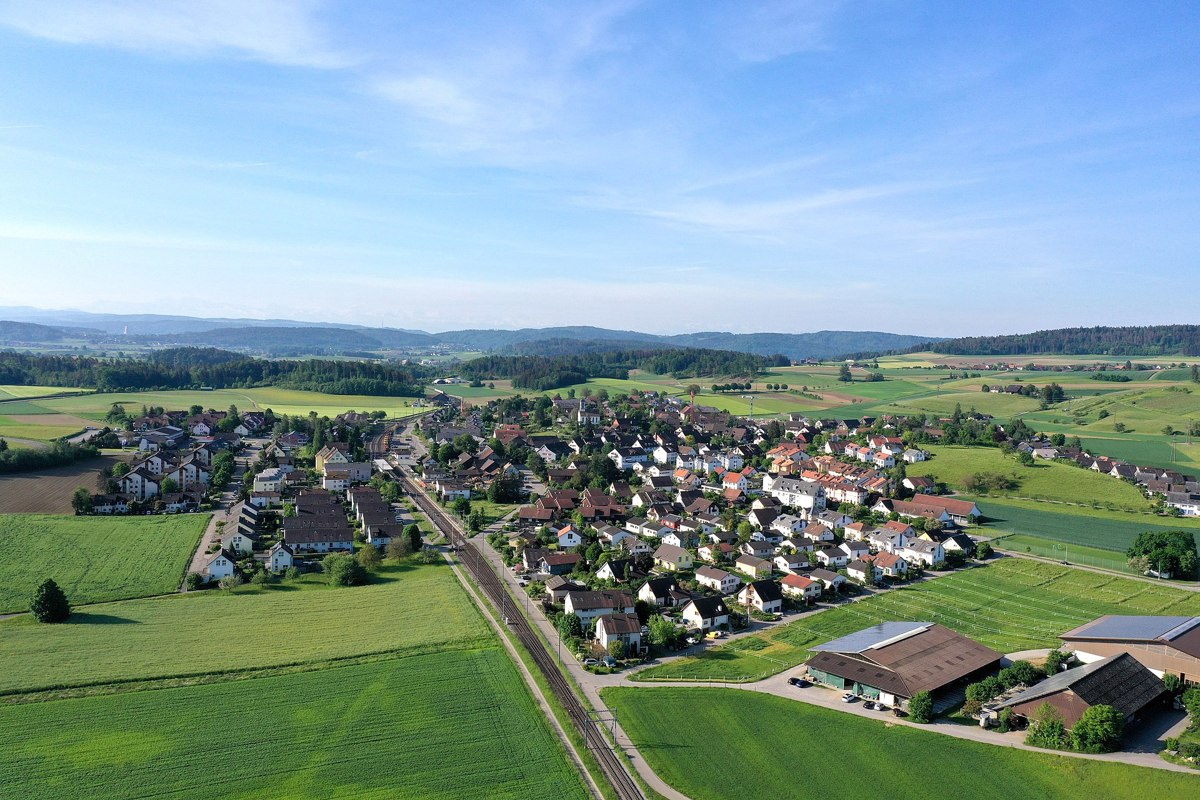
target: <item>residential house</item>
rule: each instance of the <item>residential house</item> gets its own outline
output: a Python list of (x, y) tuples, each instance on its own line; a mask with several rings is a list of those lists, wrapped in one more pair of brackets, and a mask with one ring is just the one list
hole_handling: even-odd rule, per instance
[(735, 591), (741, 583), (741, 579), (730, 573), (712, 566), (702, 566), (696, 569), (695, 577), (698, 584), (705, 587), (728, 595)]
[(705, 632), (715, 629), (725, 629), (729, 627), (729, 608), (722, 599), (714, 596), (694, 598), (686, 604), (681, 614), (682, 618), (689, 628)]
[(634, 614), (634, 598), (629, 592), (605, 590), (606, 591), (572, 591), (567, 593), (564, 600), (564, 610), (577, 616), (586, 629), (593, 620), (601, 616), (619, 613)]
[(662, 607), (673, 607), (686, 603), (690, 597), (687, 593), (680, 591), (677, 583), (674, 578), (669, 577), (649, 578), (642, 584), (637, 593), (637, 599), (642, 600), (652, 605)]
[(815, 602), (822, 594), (824, 587), (821, 582), (805, 576), (794, 574), (784, 575), (781, 581), (781, 590), (784, 595), (810, 603)]
[(676, 545), (663, 544), (658, 547), (653, 556), (656, 566), (666, 570), (674, 571), (692, 569), (694, 560), (690, 552)]
[(279, 572), (287, 570), (294, 565), (294, 553), (288, 545), (282, 542), (277, 542), (267, 551), (266, 565), (268, 570), (272, 572)]
[(738, 571), (756, 578), (764, 578), (769, 576), (772, 571), (772, 566), (771, 562), (759, 557), (744, 554), (738, 557), (734, 562), (734, 566)]
[(209, 581), (216, 580), (233, 575), (236, 570), (236, 557), (222, 548), (210, 556), (205, 565), (202, 573)]
[(781, 613), (783, 608), (783, 597), (780, 584), (770, 580), (756, 580), (747, 584), (738, 594), (738, 602), (745, 606), (754, 608), (763, 613)]
[(597, 620), (595, 634), (595, 638), (598, 644), (608, 652), (612, 652), (612, 646), (614, 642), (621, 642), (626, 654), (637, 654), (642, 650), (641, 625), (637, 615), (620, 613), (602, 616)]
[(575, 553), (545, 552), (538, 563), (538, 570), (551, 575), (565, 575), (571, 573), (583, 560), (579, 554)]

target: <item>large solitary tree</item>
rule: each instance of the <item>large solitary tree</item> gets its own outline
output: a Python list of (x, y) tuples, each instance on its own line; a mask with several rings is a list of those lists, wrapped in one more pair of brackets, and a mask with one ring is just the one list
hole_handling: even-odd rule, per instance
[(71, 613), (69, 602), (61, 589), (53, 579), (47, 579), (35, 589), (30, 606), (30, 610), (35, 619), (43, 623), (58, 623), (65, 622), (69, 617)]

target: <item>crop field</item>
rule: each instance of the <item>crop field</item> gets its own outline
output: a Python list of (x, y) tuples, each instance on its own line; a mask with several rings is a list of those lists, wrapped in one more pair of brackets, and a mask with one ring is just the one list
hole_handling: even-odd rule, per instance
[(373, 585), (339, 589), (329, 588), (320, 575), (263, 589), (247, 586), (233, 592), (209, 590), (166, 597), (91, 606), (64, 625), (38, 625), (29, 616), (0, 621), (0, 694), (60, 685), (67, 686), (237, 671), (272, 666), (318, 662), (370, 653), (393, 653), (478, 646), (492, 635), (446, 566), (385, 565)]
[(1039, 405), (1038, 401), (1028, 398), (1015, 395), (985, 393), (977, 391), (959, 391), (951, 390), (934, 393), (930, 390), (927, 394), (877, 405), (877, 410), (905, 414), (924, 413), (932, 415), (949, 416), (958, 405), (965, 413), (972, 410), (1001, 418), (1007, 418), (1017, 414), (1037, 409)]
[(944, 482), (957, 491), (966, 491), (970, 476), (979, 473), (991, 473), (1014, 477), (1019, 481), (1019, 486), (1011, 490), (996, 490), (993, 494), (1083, 504), (1097, 503), (1107, 507), (1149, 512), (1151, 505), (1137, 487), (1112, 477), (1071, 465), (1039, 460), (1032, 466), (1023, 466), (1012, 456), (1005, 455), (998, 447), (931, 446), (927, 448), (934, 458), (907, 466), (907, 474), (928, 476)]
[[(71, 425), (63, 424), (62, 418), (57, 415), (24, 415), (16, 416), (0, 415), (0, 438), (10, 437), (46, 441), (76, 434), (83, 429), (84, 425)], [(6, 411), (5, 406), (0, 406), (0, 411)]]
[(812, 646), (883, 621), (927, 621), (940, 623), (1003, 653), (1054, 646), (1058, 635), (1102, 614), (1200, 614), (1200, 594), (1176, 588), (1018, 558), (1003, 558), (985, 567), (973, 568), (804, 616), (797, 621), (702, 651), (699, 655), (659, 665), (635, 674), (638, 680), (708, 680), (733, 682), (755, 680), (797, 665), (810, 658)]
[[(772, 800), (783, 797), (880, 797), (921, 800), (933, 797), (1002, 798), (1009, 800), (1094, 800), (1141, 800), (1145, 798), (1184, 797), (1195, 793), (1196, 776), (1120, 764), (1012, 749), (889, 724), (770, 695), (720, 688), (618, 688), (604, 689), (603, 698), (616, 710), (622, 725), (659, 776), (694, 800), (737, 798)], [(681, 712), (686, 715), (688, 735), (680, 729)], [(814, 758), (830, 763), (826, 768), (814, 768)], [(752, 769), (730, 768), (735, 765), (753, 765)]]
[(1138, 514), (1054, 505), (1029, 501), (987, 498), (983, 510), (989, 519), (982, 531), (995, 535), (1010, 533), (1034, 536), (1067, 544), (1120, 552), (1126, 551), (1139, 533), (1150, 530), (1191, 530), (1200, 545), (1200, 522), (1186, 519), (1170, 519), (1153, 515)]
[(168, 593), (177, 590), (193, 552), (210, 518), (207, 514), (119, 518), (29, 515), (8, 515), (0, 517), (0, 613), (27, 610), (29, 599), (36, 586), (47, 577), (54, 578), (74, 605)]
[[(116, 463), (120, 459), (110, 456), (89, 459), (68, 465), (35, 471), (7, 474), (0, 474), (0, 514), (20, 514), (27, 513), (50, 514), (66, 514), (72, 512), (71, 497), (76, 488), (81, 486), (97, 492), (101, 487), (101, 470)], [(0, 531), (5, 527), (4, 519), (0, 517)]]
[(191, 798), (533, 798), (583, 800), (588, 794), (506, 653), (497, 647), (409, 657), (276, 677), (40, 703), (0, 706), (0, 781), (7, 796), (36, 798), (140, 798), (160, 800)]
[(222, 411), (235, 404), (240, 411), (263, 410), (270, 408), (278, 414), (303, 415), (315, 410), (319, 415), (332, 417), (350, 410), (362, 412), (382, 410), (393, 416), (407, 416), (420, 411), (412, 406), (413, 398), (348, 395), (336, 395), (271, 387), (260, 388), (204, 391), (181, 391), (106, 393), (41, 401), (37, 403), (58, 413), (74, 414), (91, 420), (101, 420), (113, 403), (120, 403), (130, 412), (139, 412), (142, 405), (161, 406), (167, 409), (186, 409), (193, 404)]
[(0, 385), (0, 399), (9, 398), (22, 398), (37, 397), (64, 392), (74, 392), (89, 391), (83, 389), (75, 388), (19, 385)]

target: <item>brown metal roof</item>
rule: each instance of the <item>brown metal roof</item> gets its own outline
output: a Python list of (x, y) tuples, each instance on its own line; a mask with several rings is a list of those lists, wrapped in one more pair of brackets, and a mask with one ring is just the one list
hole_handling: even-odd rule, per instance
[(919, 691), (933, 691), (1000, 661), (1001, 654), (943, 626), (935, 624), (891, 643), (865, 649), (857, 653), (820, 653), (808, 663), (816, 668), (905, 697), (911, 697)]

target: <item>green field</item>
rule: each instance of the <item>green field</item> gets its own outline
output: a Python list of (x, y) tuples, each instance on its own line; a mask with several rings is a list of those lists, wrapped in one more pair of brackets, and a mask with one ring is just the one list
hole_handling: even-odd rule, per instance
[(1200, 594), (1173, 587), (1023, 559), (1003, 558), (985, 567), (978, 567), (875, 595), (860, 601), (804, 616), (797, 621), (704, 650), (701, 654), (654, 666), (633, 676), (639, 680), (677, 680), (752, 681), (797, 665), (808, 659), (812, 646), (883, 621), (928, 621), (940, 623), (1003, 653), (1054, 646), (1058, 635), (1102, 614), (1200, 614)]
[(476, 646), (493, 636), (445, 566), (386, 565), (373, 585), (340, 589), (329, 588), (321, 575), (306, 576), (302, 581), (261, 590), (249, 586), (234, 592), (210, 590), (167, 597), (93, 605), (64, 625), (39, 625), (27, 616), (0, 622), (0, 693), (68, 686), (226, 672), (291, 664), (306, 664), (372, 653), (391, 653)]
[(278, 414), (303, 415), (315, 410), (319, 415), (332, 417), (350, 410), (362, 412), (382, 410), (393, 416), (405, 416), (421, 411), (411, 405), (415, 398), (386, 397), (351, 395), (336, 395), (271, 387), (206, 391), (180, 391), (108, 393), (41, 401), (37, 403), (57, 413), (67, 413), (93, 419), (102, 419), (113, 403), (120, 403), (131, 413), (139, 412), (142, 405), (160, 406), (170, 410), (186, 409), (194, 404), (219, 410), (235, 405), (243, 412), (270, 408)]
[(7, 398), (23, 398), (36, 397), (65, 392), (71, 392), (90, 391), (77, 388), (54, 387), (21, 385), (0, 385), (0, 399)]
[(1028, 554), (1055, 560), (1064, 560), (1072, 564), (1083, 565), (1132, 574), (1137, 574), (1129, 567), (1126, 559), (1121, 552), (1076, 544), (1070, 544), (1046, 538), (1021, 534), (1013, 534), (992, 540), (992, 545), (998, 549), (1011, 552)]
[[(1012, 456), (1005, 455), (998, 447), (931, 446), (927, 448), (934, 458), (907, 467), (907, 474), (928, 476), (945, 483), (956, 491), (965, 491), (971, 474), (990, 473), (1014, 477), (1020, 482), (1014, 490), (999, 490), (993, 494), (1083, 504), (1098, 503), (1107, 507), (1149, 512), (1151, 504), (1137, 487), (1115, 478), (1071, 465), (1041, 460), (1036, 461), (1034, 466), (1023, 466)], [(987, 513), (986, 500), (982, 510)]]
[(0, 784), (6, 797), (53, 798), (402, 798), (587, 798), (585, 789), (506, 653), (496, 647), (423, 655), (298, 674), (164, 690), (0, 707)]
[(192, 554), (207, 524), (210, 515), (190, 515), (117, 518), (40, 515), (0, 515), (0, 613), (27, 610), (32, 591), (46, 577), (52, 578), (62, 587), (74, 605), (168, 593), (178, 589)]
[[(46, 441), (80, 433), (81, 427), (56, 424), (37, 424), (26, 421), (16, 420), (9, 416), (0, 415), (0, 438), (8, 437)], [(0, 406), (0, 412), (9, 410), (4, 406)]]
[(823, 798), (879, 797), (921, 800), (931, 797), (1002, 798), (1009, 800), (1081, 799), (1132, 800), (1193, 796), (1198, 784), (1195, 776), (1119, 764), (1011, 749), (893, 725), (770, 695), (720, 688), (621, 688), (604, 689), (604, 699), (617, 713), (623, 727), (658, 775), (694, 800), (733, 798)]
[(986, 505), (983, 509), (988, 521), (982, 531), (995, 535), (1007, 533), (1023, 534), (1059, 542), (1124, 553), (1139, 533), (1150, 530), (1192, 530), (1200, 545), (1200, 523), (1194, 520), (1165, 518), (1161, 516), (1068, 506), (1061, 506), (1033, 501), (991, 498), (975, 498)]

